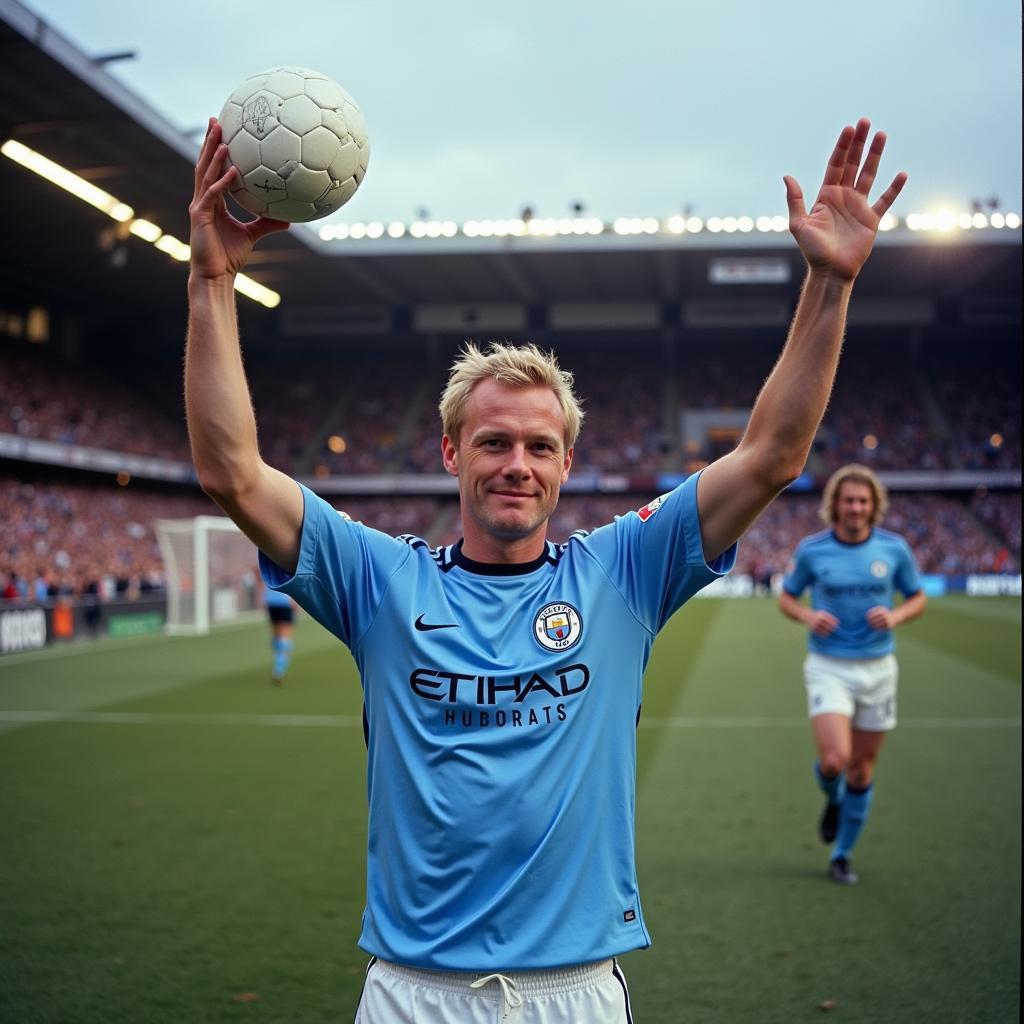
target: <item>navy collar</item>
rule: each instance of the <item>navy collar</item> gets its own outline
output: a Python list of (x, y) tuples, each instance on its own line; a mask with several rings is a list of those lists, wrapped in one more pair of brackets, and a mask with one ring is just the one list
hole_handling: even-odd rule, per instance
[(874, 533), (874, 526), (869, 531), (868, 535), (861, 541), (849, 542), (842, 539), (834, 528), (831, 531), (833, 539), (838, 543), (844, 546), (853, 547), (861, 546), (869, 541), (872, 537)]
[(480, 575), (501, 576), (513, 576), (529, 574), (545, 565), (556, 561), (553, 549), (553, 545), (546, 541), (544, 550), (536, 559), (522, 563), (488, 563), (475, 561), (465, 556), (462, 550), (463, 544), (462, 538), (451, 548), (451, 557), (452, 563), (469, 572)]

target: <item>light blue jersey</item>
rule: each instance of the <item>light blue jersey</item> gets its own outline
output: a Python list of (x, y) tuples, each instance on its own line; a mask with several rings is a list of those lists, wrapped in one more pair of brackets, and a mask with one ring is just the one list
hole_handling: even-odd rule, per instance
[(536, 562), (520, 565), (485, 565), (466, 559), (458, 545), (432, 550), (417, 537), (394, 538), (353, 522), (303, 487), (305, 510), (298, 568), (290, 578), (261, 555), (265, 582), (285, 590), (351, 649), (361, 674), (367, 730), (369, 823), (366, 909), (359, 945), (385, 960), (429, 969), (486, 971), (540, 969), (595, 961), (649, 944), (634, 864), (635, 754), (644, 672), (655, 634), (688, 598), (735, 563), (735, 547), (708, 566), (703, 558), (694, 476), (668, 495), (589, 534), (577, 534), (560, 547), (549, 542)]
[(865, 541), (854, 544), (842, 542), (831, 529), (808, 537), (797, 546), (792, 564), (783, 581), (784, 590), (797, 599), (810, 586), (812, 608), (829, 612), (839, 620), (839, 626), (825, 638), (809, 633), (809, 650), (815, 653), (846, 659), (869, 659), (881, 657), (895, 651), (895, 639), (891, 630), (876, 630), (867, 622), (866, 611), (875, 606), (893, 607), (894, 594), (898, 589), (906, 598), (917, 593), (921, 587), (917, 564), (907, 543), (900, 535), (875, 527)]
[(292, 604), (291, 598), (285, 593), (268, 587), (264, 589), (264, 600), (265, 606), (269, 608), (276, 607), (290, 608)]

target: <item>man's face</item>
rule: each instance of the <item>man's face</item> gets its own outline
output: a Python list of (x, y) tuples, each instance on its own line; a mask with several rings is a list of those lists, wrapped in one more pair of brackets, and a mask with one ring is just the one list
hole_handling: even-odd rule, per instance
[(840, 485), (836, 501), (837, 525), (842, 533), (852, 536), (861, 536), (869, 530), (874, 509), (874, 502), (872, 490), (867, 484), (851, 481), (846, 481)]
[(573, 452), (565, 449), (564, 420), (558, 400), (551, 389), (540, 385), (521, 388), (484, 380), (474, 388), (466, 405), (457, 443), (446, 435), (442, 441), (445, 470), (458, 478), (467, 541), (471, 532), (480, 532), (500, 541), (522, 540), (544, 527), (558, 501), (560, 486), (567, 480)]

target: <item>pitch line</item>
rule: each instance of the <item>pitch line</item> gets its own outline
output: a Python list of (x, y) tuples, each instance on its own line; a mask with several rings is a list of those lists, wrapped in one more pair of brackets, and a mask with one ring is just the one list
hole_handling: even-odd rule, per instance
[[(778, 728), (805, 727), (810, 722), (807, 718), (731, 717), (675, 716), (677, 717), (640, 719), (640, 728)], [(965, 717), (961, 718), (907, 718), (898, 720), (897, 728), (915, 729), (978, 728), (1021, 728), (1021, 717), (975, 718)]]
[(362, 718), (358, 716), (334, 715), (268, 715), (237, 713), (211, 714), (84, 711), (27, 711), (0, 711), (0, 722), (29, 723), (72, 722), (93, 724), (156, 725), (233, 725), (285, 727), (345, 727), (362, 726)]
[[(76, 710), (54, 711), (30, 710), (0, 710), (0, 722), (28, 724), (66, 722), (93, 724), (150, 725), (189, 725), (348, 728), (363, 726), (361, 715), (294, 715), (239, 713), (215, 713), (125, 712)], [(641, 718), (640, 728), (734, 729), (753, 728), (794, 728), (807, 726), (807, 718), (736, 717), (680, 717)], [(898, 729), (964, 729), (1021, 728), (1021, 717), (988, 718), (909, 718), (898, 722)]]

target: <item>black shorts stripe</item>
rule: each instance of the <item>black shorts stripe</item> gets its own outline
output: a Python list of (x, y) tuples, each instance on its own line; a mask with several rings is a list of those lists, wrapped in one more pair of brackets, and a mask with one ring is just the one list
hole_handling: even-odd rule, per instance
[(378, 958), (376, 956), (372, 956), (369, 961), (364, 975), (364, 979), (356, 1009), (356, 1017), (358, 1017), (359, 1007), (361, 1003), (366, 984), (366, 980), (370, 970), (377, 962)]
[(627, 1024), (633, 1024), (633, 1020), (627, 984), (624, 975), (617, 962), (613, 960), (613, 975), (620, 985), (623, 991)]

